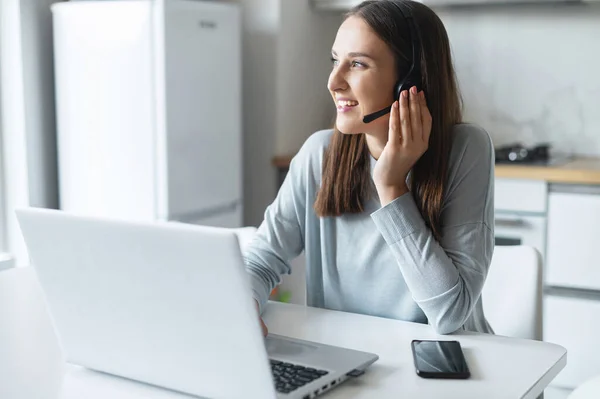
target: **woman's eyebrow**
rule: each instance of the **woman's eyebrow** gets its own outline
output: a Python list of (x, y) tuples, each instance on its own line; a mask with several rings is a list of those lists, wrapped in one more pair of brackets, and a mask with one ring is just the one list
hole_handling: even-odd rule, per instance
[[(351, 52), (347, 54), (350, 57), (363, 57), (368, 58), (374, 60), (374, 58), (368, 54), (367, 53), (359, 52)], [(332, 55), (337, 56), (337, 53), (333, 50), (331, 51)]]
[(348, 55), (351, 57), (363, 57), (371, 59), (375, 59), (373, 57), (366, 53), (360, 52), (350, 52)]

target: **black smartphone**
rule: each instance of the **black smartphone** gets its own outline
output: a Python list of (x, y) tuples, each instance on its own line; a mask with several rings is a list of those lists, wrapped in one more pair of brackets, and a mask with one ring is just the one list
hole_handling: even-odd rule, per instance
[(459, 341), (419, 340), (413, 340), (411, 344), (415, 367), (418, 376), (425, 378), (465, 379), (470, 377), (470, 372), (467, 364)]

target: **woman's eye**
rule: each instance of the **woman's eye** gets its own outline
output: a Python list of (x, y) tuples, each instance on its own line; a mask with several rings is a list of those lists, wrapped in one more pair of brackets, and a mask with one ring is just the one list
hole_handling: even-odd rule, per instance
[[(358, 61), (351, 61), (350, 64), (351, 67), (356, 67), (363, 68), (367, 66), (363, 63)], [(331, 60), (332, 65), (334, 66), (338, 66), (340, 62), (339, 61), (338, 59), (332, 57)]]

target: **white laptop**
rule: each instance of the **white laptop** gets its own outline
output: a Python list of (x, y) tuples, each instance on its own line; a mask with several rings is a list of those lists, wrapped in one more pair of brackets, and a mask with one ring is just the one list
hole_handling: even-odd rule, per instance
[(46, 297), (67, 361), (73, 364), (201, 397), (216, 398), (312, 398), (336, 386), (350, 376), (359, 375), (379, 357), (373, 354), (273, 335), (263, 338), (237, 238), (233, 230), (165, 222), (130, 222), (78, 216), (55, 210), (29, 208), (16, 211), (31, 259)]

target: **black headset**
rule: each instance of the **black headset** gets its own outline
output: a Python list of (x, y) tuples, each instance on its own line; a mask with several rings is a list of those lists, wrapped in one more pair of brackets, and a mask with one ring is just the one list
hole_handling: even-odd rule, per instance
[[(415, 23), (411, 12), (406, 5), (404, 1), (389, 1), (395, 5), (404, 18), (408, 26), (412, 51), (412, 58), (409, 70), (399, 79), (394, 88), (394, 100), (400, 100), (400, 95), (402, 91), (410, 89), (412, 86), (416, 86), (417, 90), (422, 90), (422, 80), (420, 63), (421, 59), (421, 45)], [(368, 123), (390, 112), (391, 105), (379, 111), (366, 115), (363, 119), (363, 123)]]
[(408, 71), (397, 83), (394, 91), (396, 100), (399, 100), (401, 91), (410, 89), (412, 86), (416, 86), (418, 91), (422, 89), (422, 80), (420, 63), (421, 59), (421, 49), (419, 37), (411, 11), (408, 9), (403, 1), (392, 1), (396, 6), (405, 19), (409, 28), (411, 46), (412, 48), (412, 60), (411, 65)]

